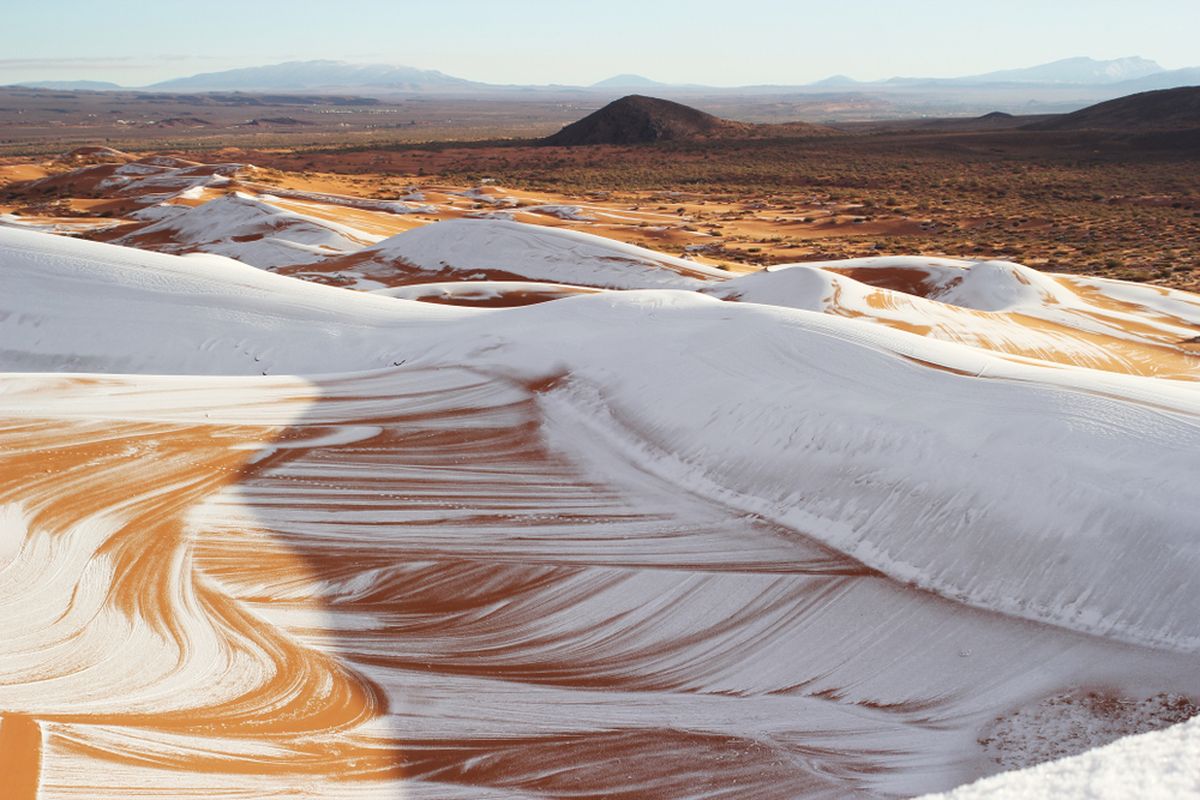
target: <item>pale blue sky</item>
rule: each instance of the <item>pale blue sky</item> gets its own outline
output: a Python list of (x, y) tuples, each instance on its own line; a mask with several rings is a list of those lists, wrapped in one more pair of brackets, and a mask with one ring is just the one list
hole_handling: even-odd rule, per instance
[(410, 65), (492, 83), (590, 83), (620, 72), (634, 72), (662, 81), (729, 85), (806, 82), (839, 73), (866, 80), (895, 76), (952, 76), (1031, 65), (1079, 54), (1104, 59), (1138, 54), (1170, 68), (1200, 65), (1200, 0), (1009, 0), (993, 2), (902, 0), (743, 1), (735, 0), (508, 0), (393, 0), (152, 0), (0, 0), (4, 46), (0, 51), (0, 83), (49, 79), (91, 79), (138, 85), (197, 72), (286, 61), (323, 58)]

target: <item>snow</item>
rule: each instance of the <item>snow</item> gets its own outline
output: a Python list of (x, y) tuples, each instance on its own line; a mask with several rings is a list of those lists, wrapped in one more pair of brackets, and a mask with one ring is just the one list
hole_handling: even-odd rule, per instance
[[(1159, 388), (1146, 379), (1011, 364), (957, 345), (929, 341), (901, 332), (881, 333), (859, 322), (762, 307), (706, 304), (684, 294), (602, 294), (530, 308), (528, 316), (566, 314), (604, 321), (606, 335), (599, 340), (583, 325), (542, 324), (551, 355), (580, 380), (555, 398), (579, 409), (577, 423), (589, 436), (624, 443), (626, 455), (638, 468), (813, 537), (899, 580), (972, 605), (1118, 639), (1196, 652), (1200, 647), (1200, 627), (1191, 598), (1200, 597), (1200, 544), (1191, 533), (1200, 495), (1190, 479), (1200, 441), (1200, 391), (1194, 384)], [(524, 346), (509, 368), (533, 362)], [(1168, 411), (1139, 402), (1139, 397), (1174, 406)], [(1128, 552), (1129, 531), (1137, 531), (1137, 552)], [(939, 363), (968, 375), (924, 367)]]
[[(1200, 490), (1191, 479), (1200, 447), (1200, 385), (1089, 370), (1014, 363), (981, 350), (838, 317), (754, 304), (727, 304), (691, 292), (635, 291), (571, 298), (473, 319), (462, 310), (443, 309), (261, 275), (211, 256), (176, 258), (4, 230), (0, 243), (12, 252), (5, 271), (13, 306), (1, 326), (9, 368), (161, 372), (309, 373), (374, 368), (403, 359), (425, 365), (470, 365), (536, 381), (566, 371), (573, 379), (553, 399), (578, 409), (581, 427), (622, 445), (638, 468), (723, 498), (723, 502), (811, 535), (898, 579), (972, 605), (1085, 632), (1190, 652), (1200, 652), (1200, 618), (1189, 598), (1200, 597), (1200, 544), (1191, 533)], [(459, 264), (506, 263), (505, 246), (529, 253), (529, 238), (511, 236), (507, 223), (440, 223), (389, 239), (378, 248), (430, 267), (433, 254), (422, 249), (428, 230)], [(565, 269), (596, 247), (593, 237), (550, 230), (540, 262)], [(169, 323), (176, 346), (164, 346), (151, 332)], [(638, 248), (611, 246), (602, 250), (639, 258)], [(1129, 531), (1137, 531), (1137, 549), (1128, 553)], [(93, 333), (81, 338), (69, 333), (84, 325)], [(78, 308), (65, 298), (87, 296)], [(675, 274), (651, 261), (647, 268)]]
[(473, 301), (498, 300), (512, 294), (538, 294), (548, 296), (562, 296), (598, 291), (563, 284), (529, 281), (498, 281), (472, 280), (465, 281), (422, 283), (373, 290), (373, 294), (413, 300), (434, 297), (448, 300), (457, 299), (467, 299)]
[(21, 506), (15, 503), (0, 505), (0, 571), (16, 559), (24, 543), (28, 521)]
[(6, 213), (0, 213), (0, 227), (10, 227), (56, 233), (69, 233), (96, 230), (112, 227), (115, 223), (111, 220), (99, 220), (83, 218), (58, 218), (51, 221), (41, 218), (29, 220), (17, 215)]
[[(840, 277), (815, 267), (798, 265), (793, 268), (784, 269), (774, 268), (737, 276), (719, 284), (701, 289), (705, 293), (719, 298), (813, 311), (824, 311), (834, 303), (835, 293), (835, 281)], [(850, 305), (850, 300), (839, 297), (839, 302)]]
[(317, 192), (260, 185), (262, 189), (270, 188), (271, 192), (281, 197), (327, 206), (345, 207), (398, 214), (437, 214), (438, 207), (422, 203), (409, 202), (411, 195), (396, 201), (381, 200), (321, 192)]
[(256, 196), (237, 192), (221, 196), (197, 206), (159, 205), (139, 210), (135, 215), (152, 223), (116, 240), (118, 244), (133, 244), (151, 237), (169, 236), (172, 243), (168, 250), (183, 252), (196, 249), (212, 254), (228, 256), (257, 267), (264, 268), (316, 262), (327, 256), (356, 251), (383, 238), (342, 224), (285, 210), (272, 205), (270, 195)]
[(112, 174), (122, 176), (141, 176), (158, 174), (164, 171), (159, 165), (153, 164), (135, 162), (131, 162), (118, 167)]
[(1078, 754), (1129, 735), (1162, 729), (1196, 716), (1199, 709), (1186, 696), (1164, 693), (1136, 698), (1101, 689), (1076, 689), (1057, 694), (1000, 716), (986, 728), (979, 740), (989, 757), (1004, 769), (1020, 768), (1032, 763), (1043, 763)]
[(701, 292), (720, 298), (815, 311), (873, 321), (931, 337), (1018, 356), (1136, 374), (1197, 380), (1200, 376), (1200, 363), (1179, 345), (1195, 335), (1194, 322), (1200, 307), (1184, 293), (1040, 273), (1013, 263), (903, 257), (882, 257), (834, 262), (817, 262), (773, 267), (701, 288)]
[(1050, 304), (1069, 303), (1073, 298), (1069, 291), (1053, 278), (1030, 268), (1004, 261), (984, 261), (973, 264), (959, 282), (934, 292), (930, 297), (952, 305), (984, 311), (1011, 311), (1026, 307), (1040, 307)]
[(522, 212), (543, 214), (566, 220), (583, 221), (592, 221), (596, 217), (586, 214), (582, 206), (545, 204), (545, 205), (528, 206), (521, 208)]
[(397, 314), (397, 300), (309, 283), (276, 275), (221, 256), (202, 254), (175, 256), (33, 233), (0, 230), (0, 247), (5, 250), (4, 290), (0, 297), (0, 367), (10, 370), (169, 374), (255, 375), (381, 368), (391, 364), (403, 344), (382, 333), (390, 327), (395, 332), (421, 320), (449, 314), (451, 310), (415, 302), (406, 314)]
[(498, 190), (491, 188), (478, 187), (464, 191), (455, 193), (458, 196), (489, 204), (489, 205), (505, 207), (514, 207), (518, 205), (520, 201), (514, 197), (499, 194)]
[(1167, 729), (1124, 738), (1111, 744), (1079, 755), (984, 779), (949, 792), (925, 796), (922, 800), (998, 800), (1012, 798), (1027, 800), (1126, 800), (1131, 797), (1149, 800), (1172, 800), (1200, 797), (1200, 718)]
[(430, 215), (438, 213), (438, 208), (432, 205), (418, 204), (395, 201), (380, 204), (379, 208), (392, 213), (401, 214), (421, 214)]
[(1052, 277), (1022, 265), (1004, 261), (969, 261), (957, 259), (904, 256), (890, 256), (788, 264), (769, 267), (766, 272), (772, 275), (789, 273), (798, 270), (867, 270), (885, 271), (899, 269), (922, 273), (926, 276), (925, 297), (947, 304), (982, 311), (1010, 311), (1025, 307), (1035, 307), (1071, 301), (1072, 295)]
[[(587, 234), (500, 221), (459, 220), (416, 228), (354, 255), (428, 270), (503, 271), (531, 279), (350, 291), (279, 276), (219, 255), (168, 255), (14, 229), (0, 229), (0, 415), (17, 433), (40, 422), (92, 431), (154, 423), (205, 427), (178, 463), (241, 452), (258, 464), (282, 449), (313, 452), (192, 511), (188, 529), (259, 546), (274, 535), (326, 550), (347, 578), (289, 576), (282, 590), (263, 578), (250, 591), (260, 623), (302, 654), (334, 644), (382, 692), (387, 710), (353, 733), (389, 747), (405, 736), (599, 737), (612, 731), (686, 731), (769, 752), (769, 762), (725, 765), (742, 781), (771, 781), (781, 763), (804, 777), (773, 790), (819, 785), (829, 794), (930, 792), (1058, 753), (1045, 740), (1082, 749), (1164, 718), (1153, 700), (1115, 723), (1066, 698), (1088, 686), (1113, 686), (1134, 699), (1200, 694), (1200, 543), (1195, 534), (1200, 381), (1081, 366), (1090, 334), (1137, 317), (1120, 341), (1141, 346), (1176, 335), (1197, 312), (1191, 295), (1033, 274), (1005, 262), (882, 259), (792, 266), (725, 280), (725, 272)], [(128, 512), (116, 506), (54, 531), (22, 505), (0, 504), (0, 622), (19, 635), (0, 640), (0, 664), (38, 664), (50, 639), (87, 669), (0, 685), (2, 708), (162, 713), (196, 700), (215, 704), (268, 685), (274, 664), (259, 647), (231, 646), (180, 577), (169, 584), (188, 642), (160, 635), (105, 602), (119, 565), (109, 543)], [(1196, 721), (960, 789), (950, 797), (1194, 795), (1200, 732)], [(189, 752), (265, 759), (275, 744), (92, 724), (70, 730), (95, 752), (138, 752), (132, 772)], [(421, 667), (395, 666), (396, 643), (378, 636), (402, 616), (354, 606), (381, 585), (413, 585), (418, 593), (453, 586), (455, 636), (410, 625), (403, 648)], [(264, 200), (233, 196), (190, 209), (146, 213), (207, 243), (231, 240), (236, 225), (297, 223)], [(513, 309), (471, 309), (410, 301), (433, 292), (489, 299), (514, 291), (560, 291), (563, 285), (615, 288)], [(924, 269), (931, 298), (883, 290), (838, 270)], [(1055, 320), (1067, 362), (1009, 352), (1059, 342), (1037, 326)], [(423, 583), (426, 557), (484, 568)], [(49, 774), (94, 766), (84, 754), (53, 751)], [(469, 604), (516, 573), (526, 594)], [(111, 461), (145, 469), (175, 463), (151, 449)], [(486, 437), (479, 451), (438, 438), (447, 433)], [(554, 679), (523, 681), (514, 669), (542, 669)], [(298, 603), (315, 582), (321, 611)], [(427, 671), (441, 660), (479, 672)], [(395, 795), (394, 783), (362, 790)]]
[(1093, 288), (1103, 292), (1106, 296), (1132, 304), (1152, 313), (1179, 319), (1192, 326), (1200, 327), (1200, 299), (1195, 295), (1163, 287), (1135, 284), (1099, 278), (1073, 277), (1074, 282), (1080, 286)]
[(532, 280), (617, 289), (652, 288), (698, 288), (711, 278), (725, 277), (722, 271), (631, 245), (577, 231), (529, 225), (503, 220), (488, 219), (470, 220), (442, 221), (401, 233), (362, 251), (359, 256), (380, 262), (402, 262), (434, 273), (448, 268), (460, 271), (498, 270)]
[(99, 183), (96, 188), (111, 190), (129, 196), (136, 196), (139, 200), (156, 202), (195, 187), (220, 186), (230, 183), (230, 176), (254, 168), (248, 165), (232, 163), (206, 165), (172, 166), (173, 160), (169, 163), (132, 162), (117, 168), (112, 175)]

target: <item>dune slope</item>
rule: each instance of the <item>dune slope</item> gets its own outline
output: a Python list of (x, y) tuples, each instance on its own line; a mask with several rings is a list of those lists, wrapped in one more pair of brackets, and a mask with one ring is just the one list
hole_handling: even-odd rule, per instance
[[(405, 232), (377, 249), (425, 271), (497, 269), (562, 285), (620, 287), (514, 308), (460, 308), (306, 283), (214, 255), (175, 256), (0, 228), (0, 476), (0, 616), (13, 634), (0, 643), (0, 742), (37, 770), (29, 796), (155, 796), (656, 797), (882, 797), (945, 790), (1008, 766), (1045, 760), (1038, 731), (1092, 731), (1062, 744), (1077, 753), (1140, 725), (1093, 726), (1100, 704), (1059, 699), (1095, 686), (1119, 703), (1200, 695), (1196, 456), (1200, 449), (1200, 396), (1184, 335), (1197, 324), (1191, 295), (1027, 273), (1017, 265), (884, 260), (799, 266), (728, 280), (628, 247), (620, 264), (591, 237), (466, 220)], [(987, 736), (1016, 718), (1036, 735)]]

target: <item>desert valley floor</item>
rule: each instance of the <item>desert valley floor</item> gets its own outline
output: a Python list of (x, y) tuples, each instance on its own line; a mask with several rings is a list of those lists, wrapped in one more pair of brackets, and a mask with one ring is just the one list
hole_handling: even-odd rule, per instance
[(937, 792), (1167, 726), (1196, 747), (1200, 688), (1200, 548), (1195, 537), (1200, 443), (1200, 295), (1161, 286), (1039, 271), (1013, 262), (887, 255), (754, 269), (716, 259), (675, 210), (423, 180), (384, 200), (296, 174), (87, 147), (51, 171), (34, 162), (0, 166), (12, 198), (54, 197), (61, 214), (21, 214), (19, 198), (0, 208), (0, 731), (0, 765), (10, 797), (699, 798), (897, 797)]

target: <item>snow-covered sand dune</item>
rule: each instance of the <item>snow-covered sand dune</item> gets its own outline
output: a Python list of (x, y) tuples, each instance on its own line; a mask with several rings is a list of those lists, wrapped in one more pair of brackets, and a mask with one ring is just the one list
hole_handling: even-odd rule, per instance
[(701, 291), (727, 299), (790, 307), (867, 320), (920, 335), (1018, 356), (1132, 374), (1193, 380), (1200, 378), (1200, 341), (1195, 340), (1200, 321), (1200, 299), (1175, 290), (1077, 276), (1045, 274), (1015, 263), (907, 257), (883, 257), (779, 266), (705, 287)]
[(142, 209), (131, 216), (146, 223), (112, 241), (117, 244), (133, 246), (154, 243), (161, 252), (200, 252), (229, 256), (256, 267), (267, 268), (306, 263), (359, 250), (382, 238), (344, 225), (272, 206), (270, 196), (253, 196), (239, 192), (222, 195), (196, 206), (164, 203)]
[(399, 234), (340, 259), (333, 259), (315, 267), (321, 271), (337, 271), (363, 275), (390, 285), (459, 280), (518, 280), (541, 281), (611, 289), (698, 289), (708, 281), (727, 277), (723, 271), (681, 258), (666, 255), (585, 232), (527, 224), (498, 219), (457, 219), (426, 225)]
[(4, 228), (0, 235), (0, 622), (0, 751), (41, 770), (22, 774), (24, 796), (174, 796), (778, 798), (910, 795), (947, 789), (1001, 769), (1082, 750), (1147, 723), (1091, 724), (1114, 709), (1164, 696), (1155, 725), (1186, 717), (1200, 691), (1200, 552), (1195, 533), (1200, 402), (1191, 344), (1199, 317), (1197, 297), (1142, 286), (1041, 275), (1015, 265), (897, 259), (790, 267), (728, 280), (669, 258), (575, 233), (470, 219), (404, 232), (373, 249), (431, 274), (449, 268), (523, 280), (515, 287), (484, 283), (477, 292), (530, 291), (530, 280), (628, 291), (546, 291), (552, 301), (515, 308), (465, 308), (305, 283), (214, 255), (173, 256)]

